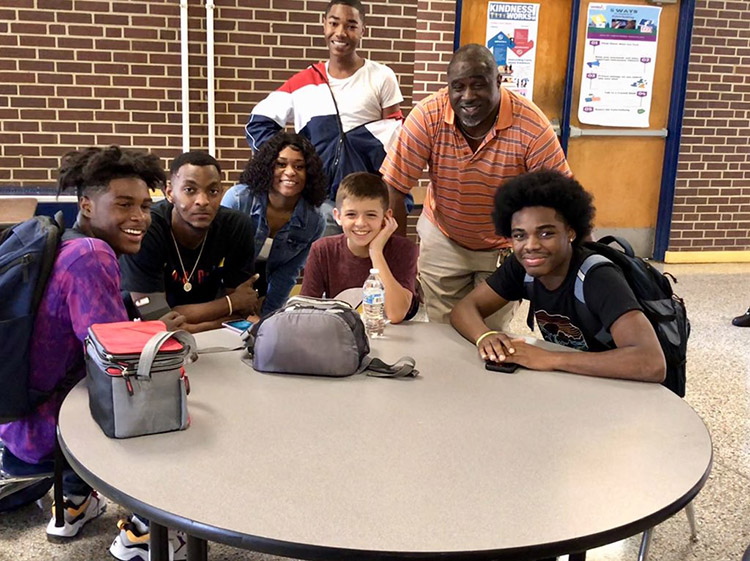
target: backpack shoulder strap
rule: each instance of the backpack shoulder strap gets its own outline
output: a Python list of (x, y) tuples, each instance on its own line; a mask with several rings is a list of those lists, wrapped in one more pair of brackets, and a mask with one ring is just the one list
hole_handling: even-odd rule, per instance
[(583, 284), (587, 274), (592, 270), (601, 265), (608, 264), (613, 264), (612, 261), (602, 255), (594, 253), (585, 258), (581, 264), (577, 273), (574, 291), (576, 299), (585, 305), (585, 297), (583, 289)]
[(336, 112), (337, 122), (339, 130), (339, 137), (344, 139), (345, 135), (343, 128), (343, 125), (340, 113), (336, 99), (327, 77), (324, 63), (319, 63), (312, 66), (313, 71), (317, 73), (322, 79), (325, 83), (328, 88)]
[(574, 293), (576, 304), (576, 310), (586, 329), (600, 342), (605, 345), (610, 345), (612, 342), (612, 337), (598, 321), (589, 309), (585, 301), (584, 282), (588, 274), (597, 267), (603, 265), (615, 265), (612, 261), (600, 254), (593, 253), (584, 259), (579, 267), (574, 284)]

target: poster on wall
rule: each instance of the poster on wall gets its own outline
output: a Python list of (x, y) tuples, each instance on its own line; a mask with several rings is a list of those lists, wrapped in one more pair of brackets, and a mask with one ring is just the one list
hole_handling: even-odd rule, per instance
[(539, 4), (533, 3), (491, 2), (488, 5), (486, 36), (486, 45), (493, 54), (501, 76), (502, 86), (515, 91), (528, 99), (532, 99), (539, 13)]
[(587, 22), (578, 116), (581, 123), (604, 126), (625, 127), (648, 127), (650, 113), (661, 7), (594, 3), (588, 6)]

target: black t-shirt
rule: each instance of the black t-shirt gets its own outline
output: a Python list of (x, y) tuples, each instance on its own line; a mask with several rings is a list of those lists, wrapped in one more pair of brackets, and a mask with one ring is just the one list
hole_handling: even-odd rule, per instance
[[(556, 289), (551, 291), (545, 288), (536, 278), (533, 282), (532, 299), (536, 320), (544, 340), (585, 351), (597, 351), (608, 350), (604, 345), (595, 339), (595, 333), (586, 333), (581, 320), (577, 313), (574, 293), (576, 276), (581, 263), (592, 252), (579, 248), (575, 248), (568, 273), (562, 284)], [(638, 302), (619, 268), (607, 265), (598, 267), (589, 272), (584, 283), (584, 296), (587, 308), (607, 331), (619, 317), (631, 310), (642, 310)], [(527, 299), (524, 285), (525, 271), (520, 262), (514, 257), (505, 261), (487, 280), (488, 285), (500, 296), (509, 301)]]
[[(250, 216), (221, 206), (209, 229), (202, 253), (200, 247), (190, 249), (180, 246), (179, 251), (185, 271), (180, 262), (171, 229), (173, 205), (164, 199), (151, 207), (152, 223), (144, 237), (140, 251), (136, 255), (121, 256), (122, 288), (128, 292), (149, 293), (165, 292), (169, 307), (208, 302), (222, 296), (225, 288), (234, 288), (254, 275), (254, 228)], [(188, 293), (184, 289), (184, 282), (196, 264), (200, 253), (200, 260), (190, 279), (192, 287)]]

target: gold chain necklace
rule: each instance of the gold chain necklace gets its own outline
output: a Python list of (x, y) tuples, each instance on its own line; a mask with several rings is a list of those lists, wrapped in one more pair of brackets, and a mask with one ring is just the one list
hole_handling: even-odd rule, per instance
[(192, 289), (192, 285), (190, 281), (198, 265), (206, 242), (208, 233), (204, 237), (199, 253), (192, 270), (188, 276), (187, 273), (187, 272), (181, 257), (180, 251), (172, 229), (170, 227), (170, 233), (174, 243), (180, 265), (183, 271), (183, 279), (187, 275), (187, 277), (183, 284), (183, 290), (189, 293)]

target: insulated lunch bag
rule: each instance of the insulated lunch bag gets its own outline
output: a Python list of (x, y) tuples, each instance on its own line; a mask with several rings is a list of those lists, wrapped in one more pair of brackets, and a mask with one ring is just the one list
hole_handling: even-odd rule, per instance
[(269, 373), (317, 375), (335, 377), (347, 376), (360, 372), (377, 377), (415, 377), (419, 372), (414, 369), (415, 361), (410, 357), (403, 357), (393, 364), (388, 364), (376, 358), (369, 357), (370, 347), (361, 316), (347, 302), (296, 296), (289, 299), (284, 307), (264, 318), (243, 335), (249, 356), (244, 360), (257, 371)]
[(167, 331), (164, 323), (160, 321), (124, 322), (91, 325), (85, 342), (90, 411), (93, 417), (108, 437), (124, 438), (185, 429), (189, 423), (186, 397), (189, 392), (189, 381), (184, 369), (184, 363), (194, 360), (196, 344), (192, 335), (184, 331)]

